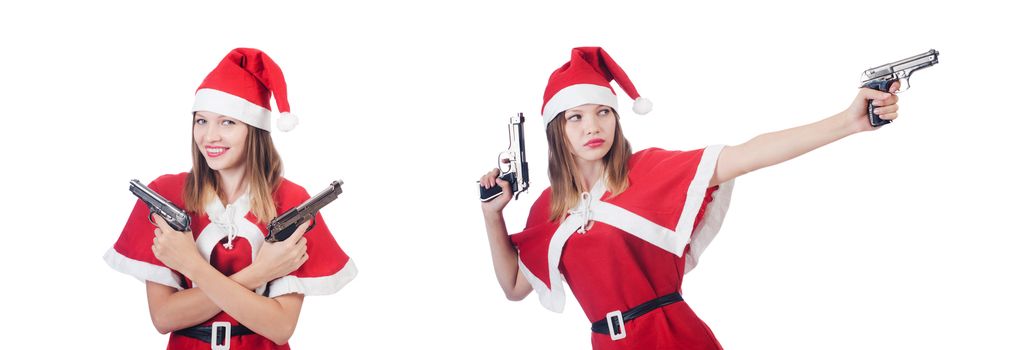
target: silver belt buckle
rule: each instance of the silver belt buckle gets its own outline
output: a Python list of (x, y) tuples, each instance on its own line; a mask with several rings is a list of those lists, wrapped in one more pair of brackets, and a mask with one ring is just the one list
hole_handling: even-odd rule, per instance
[(211, 327), (211, 340), (210, 342), (212, 350), (229, 350), (230, 348), (231, 327), (232, 327), (230, 322), (214, 322)]
[(606, 314), (606, 318), (608, 329), (611, 339), (615, 341), (626, 337), (626, 330), (624, 325), (624, 321), (621, 310), (616, 310)]

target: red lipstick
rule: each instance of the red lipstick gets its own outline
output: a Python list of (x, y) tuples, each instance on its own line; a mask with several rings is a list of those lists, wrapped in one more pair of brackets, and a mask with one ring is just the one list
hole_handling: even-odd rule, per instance
[(605, 140), (601, 138), (593, 138), (595, 139), (590, 139), (585, 145), (585, 147), (594, 148), (596, 148), (602, 146), (605, 142)]

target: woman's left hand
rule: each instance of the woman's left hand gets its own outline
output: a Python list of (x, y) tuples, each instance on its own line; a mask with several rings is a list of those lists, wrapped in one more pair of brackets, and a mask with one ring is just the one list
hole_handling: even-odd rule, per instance
[(878, 129), (870, 125), (870, 123), (866, 104), (871, 103), (875, 108), (875, 112), (882, 120), (895, 120), (898, 116), (898, 96), (892, 93), (900, 89), (900, 82), (896, 81), (889, 86), (889, 93), (867, 88), (861, 88), (851, 105), (842, 113), (845, 117), (848, 123), (853, 126), (855, 131), (868, 131)]
[(191, 231), (182, 232), (176, 231), (169, 226), (164, 219), (157, 215), (153, 215), (158, 226), (154, 231), (154, 243), (152, 247), (155, 257), (163, 263), (167, 267), (180, 272), (189, 276), (190, 269), (206, 261), (200, 255)]

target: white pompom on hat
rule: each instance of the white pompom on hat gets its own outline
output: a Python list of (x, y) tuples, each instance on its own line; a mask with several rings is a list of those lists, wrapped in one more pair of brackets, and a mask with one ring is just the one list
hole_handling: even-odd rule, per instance
[(271, 113), (270, 97), (274, 96), (280, 116), (277, 124), (280, 131), (291, 131), (298, 123), (298, 118), (290, 112), (285, 79), (279, 66), (265, 53), (257, 49), (247, 48), (236, 48), (226, 55), (214, 70), (209, 73), (197, 90), (192, 111), (208, 111), (231, 117), (253, 126), (271, 132)]
[(572, 50), (571, 59), (551, 74), (544, 95), (542, 114), (544, 124), (550, 123), (560, 112), (585, 104), (600, 104), (609, 106), (617, 110), (617, 98), (610, 84), (611, 79), (616, 81), (626, 93), (634, 101), (632, 109), (637, 114), (646, 114), (652, 110), (652, 102), (640, 96), (634, 85), (617, 63), (600, 47), (577, 47)]

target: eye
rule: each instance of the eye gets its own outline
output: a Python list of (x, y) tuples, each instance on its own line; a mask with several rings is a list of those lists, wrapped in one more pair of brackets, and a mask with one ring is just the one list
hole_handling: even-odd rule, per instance
[(602, 108), (598, 113), (599, 116), (605, 116), (609, 115), (612, 111), (611, 109), (607, 108)]
[(203, 118), (198, 118), (195, 120), (195, 124), (198, 125), (205, 125), (207, 124), (207, 120)]
[(582, 117), (581, 114), (572, 114), (570, 115), (565, 118), (569, 121), (574, 121), (581, 120)]
[(226, 126), (234, 125), (236, 124), (235, 122), (231, 120), (225, 119), (226, 120), (222, 120), (221, 125)]

